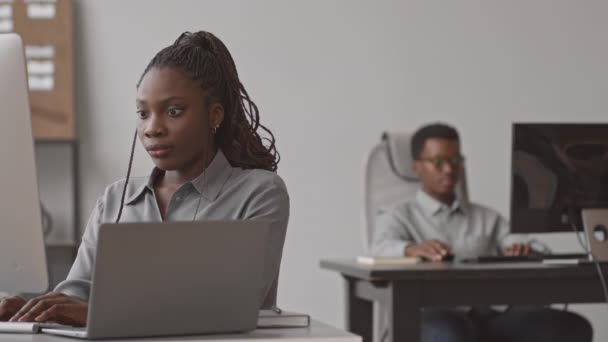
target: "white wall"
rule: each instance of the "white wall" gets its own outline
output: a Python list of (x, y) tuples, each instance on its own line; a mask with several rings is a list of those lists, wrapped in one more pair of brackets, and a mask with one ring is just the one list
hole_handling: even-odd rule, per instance
[[(279, 300), (283, 307), (311, 313), (315, 317), (342, 327), (343, 321), (343, 294), (341, 277), (317, 267), (320, 258), (355, 256), (361, 253), (362, 165), (364, 155), (385, 129), (411, 130), (428, 121), (443, 120), (453, 123), (463, 134), (471, 197), (508, 214), (510, 127), (512, 121), (605, 121), (608, 107), (608, 48), (605, 35), (608, 30), (608, 2), (559, 0), (475, 1), (415, 1), (309, 0), (303, 1), (259, 0), (225, 1), (76, 0), (76, 69), (78, 133), (81, 139), (84, 220), (105, 185), (124, 176), (134, 124), (135, 84), (153, 53), (172, 42), (182, 31), (204, 29), (216, 33), (231, 49), (244, 84), (260, 108), (263, 121), (275, 132), (282, 157), (279, 172), (288, 184), (293, 205), (282, 267)], [(576, 306), (595, 322), (597, 341), (608, 339), (604, 306)], [(571, 235), (549, 237), (552, 243), (563, 251), (577, 248)], [(147, 174), (151, 165), (140, 149), (135, 160), (134, 174)]]

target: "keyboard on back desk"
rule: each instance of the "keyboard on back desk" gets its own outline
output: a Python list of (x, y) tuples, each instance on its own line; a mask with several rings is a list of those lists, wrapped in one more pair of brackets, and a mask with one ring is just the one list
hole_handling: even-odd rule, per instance
[(571, 253), (567, 254), (553, 254), (539, 255), (537, 254), (525, 256), (507, 256), (503, 255), (499, 256), (482, 256), (462, 259), (461, 261), (465, 263), (476, 263), (480, 264), (487, 263), (506, 263), (529, 262), (542, 262), (545, 260), (551, 260), (570, 259), (574, 260), (579, 259), (587, 259), (587, 255), (578, 253)]

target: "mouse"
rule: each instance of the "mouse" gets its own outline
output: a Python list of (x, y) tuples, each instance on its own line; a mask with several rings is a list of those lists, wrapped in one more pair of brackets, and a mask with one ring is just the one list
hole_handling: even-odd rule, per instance
[(454, 254), (450, 253), (448, 254), (446, 254), (442, 259), (442, 261), (447, 262), (455, 261), (454, 260)]
[[(454, 261), (454, 254), (450, 253), (443, 256), (443, 258), (439, 261), (442, 262), (450, 262)], [(430, 259), (425, 257), (422, 257), (421, 259), (426, 262), (432, 262), (434, 261)]]

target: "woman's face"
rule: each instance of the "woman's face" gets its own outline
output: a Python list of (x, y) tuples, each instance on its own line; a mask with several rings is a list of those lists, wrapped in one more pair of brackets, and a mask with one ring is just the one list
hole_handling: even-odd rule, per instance
[(143, 78), (137, 90), (137, 134), (141, 142), (157, 167), (165, 171), (186, 170), (204, 161), (203, 158), (211, 153), (211, 147), (208, 142), (212, 141), (209, 136), (210, 126), (210, 118), (204, 104), (202, 90), (199, 83), (191, 80), (178, 70), (167, 67), (150, 69)]

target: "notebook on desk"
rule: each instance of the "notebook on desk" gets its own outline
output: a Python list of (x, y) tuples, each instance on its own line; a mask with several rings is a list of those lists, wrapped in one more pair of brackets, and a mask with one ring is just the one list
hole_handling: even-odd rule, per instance
[(416, 264), (422, 261), (422, 258), (412, 257), (380, 257), (364, 256), (360, 256), (356, 259), (358, 264), (367, 265), (407, 265)]
[(289, 328), (308, 327), (310, 324), (310, 315), (281, 310), (277, 308), (267, 310), (260, 310), (258, 318), (257, 328)]
[(256, 326), (263, 285), (264, 262), (266, 255), (269, 223), (265, 221), (200, 221), (192, 222), (137, 223), (104, 224), (100, 228), (96, 260), (86, 328), (40, 327), (43, 333), (90, 339), (140, 337), (218, 333), (233, 333), (254, 330)]

